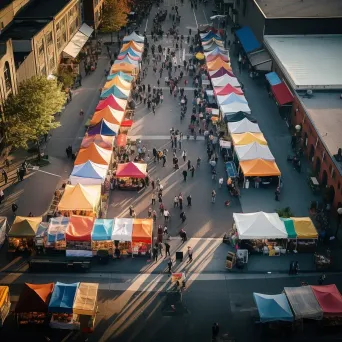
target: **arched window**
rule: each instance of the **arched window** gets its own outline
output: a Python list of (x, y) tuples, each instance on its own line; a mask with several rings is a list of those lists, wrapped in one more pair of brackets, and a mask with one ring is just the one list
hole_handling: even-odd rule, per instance
[(6, 90), (7, 92), (11, 90), (12, 90), (11, 74), (10, 67), (9, 63), (6, 60), (4, 68), (4, 75)]

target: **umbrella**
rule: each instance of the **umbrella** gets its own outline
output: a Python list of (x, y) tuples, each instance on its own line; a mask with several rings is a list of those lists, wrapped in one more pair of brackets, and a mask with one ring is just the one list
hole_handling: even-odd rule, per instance
[(201, 60), (203, 60), (205, 57), (203, 53), (199, 52), (195, 55), (196, 59)]

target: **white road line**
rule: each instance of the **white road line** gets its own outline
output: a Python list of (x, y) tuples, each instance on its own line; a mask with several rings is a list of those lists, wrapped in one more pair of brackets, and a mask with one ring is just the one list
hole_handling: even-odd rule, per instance
[(145, 29), (145, 33), (147, 31), (148, 21), (148, 17), (146, 22)]
[(194, 9), (192, 9), (193, 11), (194, 16), (196, 24), (197, 29), (198, 28), (198, 24), (196, 16)]
[(205, 13), (204, 9), (202, 10), (207, 24), (209, 23), (207, 19), (206, 13)]

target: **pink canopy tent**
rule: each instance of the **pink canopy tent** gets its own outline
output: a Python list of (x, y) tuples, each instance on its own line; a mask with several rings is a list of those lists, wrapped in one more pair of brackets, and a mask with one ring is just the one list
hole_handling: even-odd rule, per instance
[(227, 95), (233, 93), (237, 94), (238, 95), (243, 95), (243, 91), (239, 88), (236, 88), (229, 84), (225, 85), (227, 86), (222, 87), (218, 87), (214, 88), (214, 91), (216, 95)]
[(119, 111), (123, 111), (126, 109), (122, 107), (123, 100), (124, 102), (128, 102), (125, 100), (117, 99), (114, 95), (110, 95), (105, 99), (100, 101), (97, 106), (95, 111), (99, 111), (103, 109), (108, 106), (109, 106), (114, 109)]
[(128, 163), (118, 164), (116, 175), (117, 178), (123, 178), (127, 177), (132, 178), (145, 178), (147, 175), (147, 164), (142, 163), (138, 163), (130, 162)]

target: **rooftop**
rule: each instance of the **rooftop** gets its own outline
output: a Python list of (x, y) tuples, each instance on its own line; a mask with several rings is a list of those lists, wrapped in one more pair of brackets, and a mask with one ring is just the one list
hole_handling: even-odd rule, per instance
[(46, 23), (28, 22), (14, 22), (10, 25), (1, 33), (0, 38), (1, 41), (6, 41), (10, 38), (12, 38), (12, 40), (27, 40), (31, 39), (34, 35), (43, 29), (46, 25)]
[(267, 18), (315, 18), (338, 17), (342, 17), (342, 1), (340, 0), (290, 0), (254, 0)]
[(17, 13), (16, 18), (20, 19), (33, 18), (51, 18), (58, 14), (71, 0), (55, 0), (51, 1), (45, 0), (34, 0), (23, 8)]
[(0, 3), (0, 10), (4, 9), (5, 8), (13, 2), (13, 0), (1, 0)]
[[(297, 92), (299, 98), (305, 108), (306, 112), (326, 147), (330, 155), (333, 156), (337, 154), (339, 148), (342, 148), (342, 136), (341, 132), (342, 122), (342, 99), (340, 99), (341, 92), (329, 91), (313, 91), (313, 96), (310, 98), (302, 96), (306, 93), (304, 92)], [(342, 174), (342, 163), (338, 163), (333, 157), (335, 163), (338, 167), (341, 174)]]
[(281, 68), (283, 73), (293, 88), (297, 90), (304, 89), (342, 89), (342, 35), (331, 35), (319, 36), (315, 35), (299, 36), (294, 35), (292, 36), (265, 36), (264, 39), (265, 44), (271, 54)]

